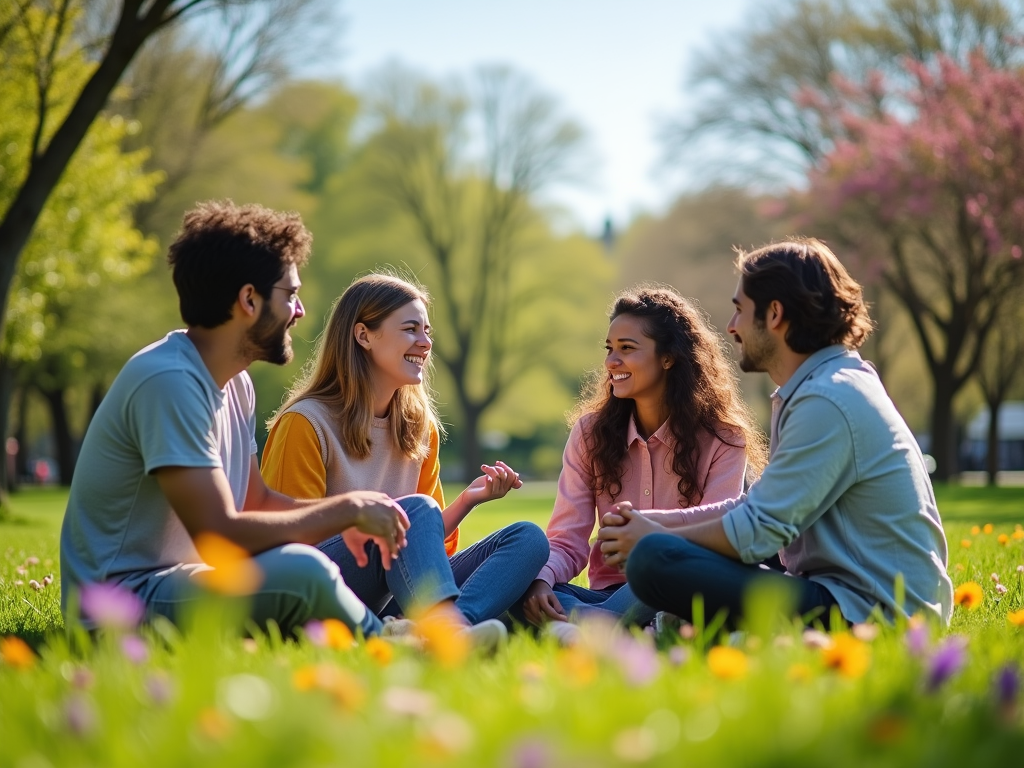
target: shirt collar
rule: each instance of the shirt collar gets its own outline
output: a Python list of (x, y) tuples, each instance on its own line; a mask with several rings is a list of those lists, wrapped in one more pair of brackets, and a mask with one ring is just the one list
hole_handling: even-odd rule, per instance
[[(674, 445), (675, 439), (671, 432), (668, 419), (651, 435), (650, 440), (656, 439), (662, 443), (668, 446)], [(628, 424), (627, 433), (627, 446), (632, 445), (634, 441), (643, 440), (638, 431), (636, 426), (635, 417), (631, 416)]]
[(819, 366), (842, 355), (858, 355), (853, 351), (849, 350), (843, 345), (833, 345), (821, 349), (810, 355), (798, 368), (790, 379), (782, 386), (776, 389), (772, 396), (777, 397), (784, 401), (788, 400), (804, 380)]

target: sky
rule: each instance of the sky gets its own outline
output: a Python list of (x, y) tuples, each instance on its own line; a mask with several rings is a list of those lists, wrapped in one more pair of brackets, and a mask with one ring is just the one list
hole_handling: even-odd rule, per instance
[(358, 86), (368, 73), (394, 59), (432, 77), (468, 74), (479, 64), (506, 64), (530, 76), (540, 88), (558, 99), (567, 114), (585, 128), (594, 162), (584, 182), (553, 191), (553, 201), (566, 207), (577, 224), (593, 234), (599, 232), (607, 215), (618, 229), (624, 227), (639, 212), (663, 212), (685, 184), (694, 182), (682, 168), (667, 172), (659, 163), (662, 149), (656, 135), (659, 118), (681, 114), (687, 105), (684, 80), (694, 50), (710, 45), (719, 35), (744, 24), (744, 15), (755, 7), (751, 0), (505, 0), (345, 0), (343, 14), (346, 22), (342, 52), (333, 72)]

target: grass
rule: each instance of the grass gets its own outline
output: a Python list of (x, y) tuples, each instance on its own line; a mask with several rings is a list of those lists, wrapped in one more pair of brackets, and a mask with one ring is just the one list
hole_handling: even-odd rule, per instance
[[(950, 573), (955, 585), (976, 581), (984, 597), (976, 609), (957, 608), (949, 631), (930, 626), (885, 628), (872, 640), (836, 636), (824, 651), (772, 612), (772, 597), (765, 595), (745, 633), (728, 636), (697, 626), (684, 637), (665, 633), (654, 650), (647, 635), (616, 640), (592, 627), (586, 645), (568, 652), (521, 633), (493, 660), (443, 652), (443, 636), (431, 651), (363, 645), (343, 650), (266, 635), (245, 642), (231, 629), (225, 604), (214, 598), (185, 634), (163, 624), (144, 631), (144, 656), (126, 651), (125, 636), (59, 632), (58, 582), (38, 591), (12, 583), (59, 574), (57, 545), (65, 495), (59, 491), (26, 491), (13, 498), (14, 521), (0, 525), (0, 636), (20, 635), (39, 651), (25, 667), (0, 663), (0, 766), (265, 765), (269, 766), (368, 765), (523, 766), (685, 765), (916, 766), (1014, 765), (1024, 751), (1024, 720), (1010, 682), (1020, 679), (1024, 639), (1007, 614), (1024, 609), (1024, 539), (1012, 539), (1016, 524), (1024, 522), (1024, 489), (943, 487), (936, 490), (950, 545)], [(463, 523), (463, 546), (516, 519), (546, 523), (552, 495), (526, 492), (481, 508)]]

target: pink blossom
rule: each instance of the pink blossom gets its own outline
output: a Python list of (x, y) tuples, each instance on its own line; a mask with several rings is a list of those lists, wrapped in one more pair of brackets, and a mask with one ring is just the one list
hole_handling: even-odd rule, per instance
[(639, 642), (631, 638), (623, 637), (615, 646), (615, 658), (623, 672), (626, 683), (637, 688), (646, 685), (654, 679), (659, 674), (659, 664), (657, 652), (648, 642)]
[(34, 579), (30, 579), (28, 583), (30, 587), (36, 591), (40, 591), (45, 587)]
[(34, 566), (39, 565), (40, 561), (39, 557), (33, 556), (29, 556), (25, 561), (26, 566)]
[(998, 594), (1002, 595), (1006, 594), (1008, 590), (1006, 586), (1000, 583), (995, 586), (995, 588)]
[(145, 609), (141, 599), (133, 593), (115, 584), (109, 583), (87, 583), (81, 590), (81, 609), (84, 616), (99, 628), (122, 631), (135, 628), (142, 620)]
[(128, 660), (136, 664), (143, 664), (149, 659), (149, 650), (147, 645), (143, 639), (134, 634), (124, 635), (120, 642), (122, 652)]
[(84, 694), (76, 693), (68, 697), (64, 705), (64, 713), (67, 726), (72, 733), (77, 736), (86, 736), (93, 732), (97, 725), (97, 714), (91, 701)]
[(173, 696), (174, 690), (172, 681), (166, 673), (158, 671), (147, 677), (144, 683), (144, 687), (147, 693), (154, 704), (163, 705), (169, 702)]

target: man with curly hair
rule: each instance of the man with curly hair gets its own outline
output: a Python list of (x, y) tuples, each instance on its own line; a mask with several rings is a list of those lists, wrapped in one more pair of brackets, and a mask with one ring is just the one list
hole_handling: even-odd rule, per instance
[[(846, 622), (861, 622), (879, 612), (887, 619), (920, 612), (948, 623), (952, 607), (952, 587), (946, 571), (947, 547), (925, 463), (914, 437), (887, 394), (873, 366), (856, 352), (873, 328), (859, 287), (832, 252), (821, 241), (799, 238), (738, 255), (740, 278), (733, 300), (735, 311), (727, 330), (740, 346), (740, 369), (767, 373), (778, 387), (772, 396), (770, 460), (761, 477), (740, 498), (685, 510), (636, 513), (628, 502), (618, 504), (605, 517), (599, 535), (607, 563), (625, 567), (629, 586), (644, 604), (689, 619), (694, 595), (702, 594), (707, 617), (725, 609), (732, 624), (742, 614), (744, 595), (755, 582), (772, 582), (793, 596), (796, 611), (805, 618), (819, 616), (825, 621), (836, 607)], [(786, 573), (759, 565), (778, 553)]]
[(182, 229), (168, 252), (186, 330), (175, 331), (133, 356), (118, 375), (86, 431), (61, 533), (62, 608), (66, 616), (76, 591), (91, 583), (114, 583), (143, 599), (149, 616), (163, 615), (175, 622), (201, 593), (197, 585), (209, 580), (210, 565), (199, 555), (205, 541), (228, 542), (252, 555), (262, 578), (250, 600), (250, 618), (262, 626), (275, 621), (286, 634), (311, 619), (336, 619), (367, 635), (380, 631), (380, 622), (346, 586), (336, 565), (312, 545), (352, 526), (375, 538), (389, 564), (404, 543), (408, 520), (402, 508), (384, 493), (354, 492), (316, 501), (298, 501), (266, 488), (256, 462), (254, 391), (246, 368), (256, 360), (282, 365), (292, 360), (290, 329), (303, 315), (298, 269), (308, 260), (312, 238), (297, 214), (276, 212), (260, 206), (207, 201), (185, 214)]

